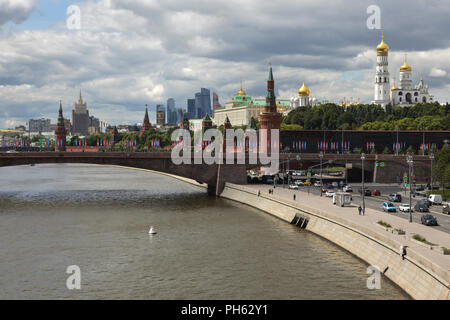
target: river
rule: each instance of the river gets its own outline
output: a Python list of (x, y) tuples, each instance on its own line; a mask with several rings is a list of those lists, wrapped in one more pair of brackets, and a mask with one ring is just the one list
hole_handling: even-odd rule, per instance
[[(367, 264), (326, 240), (249, 207), (226, 200), (207, 196), (205, 190), (170, 177), (145, 171), (106, 166), (73, 164), (0, 167), (0, 299), (409, 299), (407, 295), (385, 277), (381, 278), (381, 290), (367, 290)], [(67, 266), (78, 265), (81, 273), (81, 290), (69, 290), (66, 286)], [(154, 226), (158, 234), (148, 235), (149, 226)]]

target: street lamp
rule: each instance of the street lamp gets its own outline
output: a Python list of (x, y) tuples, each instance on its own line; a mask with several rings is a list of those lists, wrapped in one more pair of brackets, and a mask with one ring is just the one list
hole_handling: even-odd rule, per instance
[(409, 214), (410, 212), (409, 222), (412, 222), (412, 206), (411, 208), (412, 202), (411, 196), (412, 192), (411, 187), (412, 183), (411, 178), (411, 170), (413, 163), (413, 159), (412, 155), (408, 155), (407, 158), (407, 162), (409, 166), (409, 193)]
[(324, 155), (322, 150), (321, 152), (320, 150), (319, 154), (320, 162), (320, 174), (321, 190), (320, 195), (322, 198), (322, 189), (323, 185), (322, 174), (322, 160)]
[(365, 213), (365, 196), (364, 179), (364, 160), (366, 159), (365, 157), (365, 153), (363, 153), (361, 154), (362, 166), (362, 208), (363, 216)]
[(431, 153), (429, 157), (431, 162), (431, 167), (430, 184), (430, 190), (433, 190), (433, 162), (435, 157), (433, 153)]

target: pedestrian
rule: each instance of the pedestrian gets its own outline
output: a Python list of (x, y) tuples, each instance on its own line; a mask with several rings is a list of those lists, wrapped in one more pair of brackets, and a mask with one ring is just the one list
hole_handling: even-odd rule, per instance
[(361, 215), (362, 209), (360, 205), (358, 208), (359, 215)]
[(336, 205), (337, 201), (337, 197), (335, 193), (333, 196), (333, 205)]
[(258, 196), (260, 196), (260, 190), (258, 190)]
[(296, 194), (293, 195), (293, 199), (295, 202), (296, 198)]

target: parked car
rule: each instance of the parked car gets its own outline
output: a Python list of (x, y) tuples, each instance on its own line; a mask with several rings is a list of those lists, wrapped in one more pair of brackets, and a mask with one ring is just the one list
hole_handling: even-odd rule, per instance
[(290, 184), (289, 187), (289, 189), (293, 189), (298, 190), (299, 189), (298, 185), (294, 184)]
[(416, 186), (415, 190), (417, 191), (421, 191), (425, 190), (425, 189), (424, 185), (420, 185)]
[(450, 214), (450, 205), (448, 204), (446, 204), (443, 206), (442, 213), (446, 214)]
[(340, 181), (339, 184), (340, 187), (343, 187), (347, 184), (343, 181)]
[(388, 212), (396, 212), (396, 207), (392, 204), (394, 203), (388, 202), (383, 202), (382, 207), (383, 211)]
[(438, 226), (438, 224), (437, 220), (433, 215), (429, 214), (423, 214), (421, 217), (421, 223), (428, 226)]
[(402, 200), (402, 196), (400, 194), (396, 193), (392, 194), (390, 194), (388, 198), (389, 201), (396, 202), (401, 202)]
[(331, 184), (327, 184), (324, 186), (328, 189), (332, 189), (335, 187)]
[(319, 181), (316, 181), (314, 184), (315, 187), (321, 187), (322, 185), (323, 184)]
[(423, 201), (418, 201), (414, 207), (414, 210), (420, 212), (429, 212), (429, 207), (427, 203)]
[(327, 190), (325, 194), (327, 198), (328, 197), (333, 197), (335, 194), (336, 193), (332, 190)]
[(432, 194), (428, 196), (428, 200), (433, 204), (439, 205), (442, 204), (442, 196), (438, 194)]
[(345, 186), (343, 188), (344, 193), (345, 192), (353, 192), (353, 190), (351, 186), (349, 185)]
[(302, 186), (303, 184), (304, 183), (300, 180), (295, 180), (295, 182), (294, 183), (298, 186)]
[(335, 188), (337, 188), (339, 186), (337, 182), (332, 182), (332, 186)]
[(364, 191), (364, 195), (367, 196), (371, 196), (371, 191), (368, 189), (361, 190), (363, 189), (361, 188), (359, 188), (359, 193), (362, 195)]
[(321, 190), (322, 193), (324, 193), (328, 191), (329, 190), (325, 187), (322, 187)]
[(375, 189), (371, 191), (371, 195), (376, 196), (380, 196), (381, 194), (380, 190)]
[(303, 185), (307, 186), (312, 185), (311, 181), (307, 180), (303, 182)]
[[(401, 204), (399, 207), (399, 211), (406, 212), (410, 212), (410, 205), (408, 204)], [(411, 212), (413, 212), (412, 210)]]

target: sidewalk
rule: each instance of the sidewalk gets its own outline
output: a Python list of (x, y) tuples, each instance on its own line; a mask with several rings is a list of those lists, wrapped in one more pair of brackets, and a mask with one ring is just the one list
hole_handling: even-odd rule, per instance
[[(353, 202), (352, 207), (340, 207), (332, 204), (332, 198), (322, 197), (297, 190), (290, 190), (286, 188), (277, 187), (271, 195), (283, 199), (298, 203), (307, 208), (323, 211), (332, 216), (349, 221), (349, 222), (366, 228), (400, 243), (405, 246), (408, 246), (408, 250), (412, 250), (440, 266), (445, 270), (450, 271), (450, 255), (444, 255), (440, 252), (440, 248), (436, 248), (432, 250), (418, 243), (411, 239), (414, 234), (418, 234), (430, 242), (450, 249), (450, 234), (416, 223), (409, 223), (409, 221), (393, 215), (372, 209), (366, 207), (366, 212), (364, 216), (358, 214), (357, 208), (360, 202)], [(405, 235), (399, 235), (386, 231), (376, 223), (380, 220), (389, 223), (393, 229), (401, 229), (405, 231)], [(268, 194), (268, 190), (274, 188), (269, 185), (247, 185), (245, 186)], [(295, 193), (296, 201), (292, 200)]]

